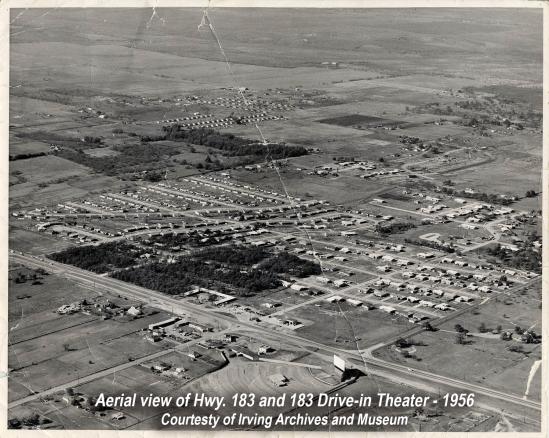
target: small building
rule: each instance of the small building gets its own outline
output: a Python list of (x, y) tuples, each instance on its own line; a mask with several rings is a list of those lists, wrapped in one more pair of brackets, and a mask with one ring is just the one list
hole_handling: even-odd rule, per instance
[(379, 309), (387, 313), (392, 314), (396, 312), (396, 309), (390, 306), (383, 305), (379, 307)]
[(202, 333), (205, 332), (209, 332), (213, 331), (213, 328), (209, 326), (204, 324), (194, 323), (189, 323), (188, 326), (194, 330), (195, 330)]
[(269, 376), (269, 380), (274, 386), (279, 387), (285, 386), (289, 383), (289, 379), (285, 376), (283, 374), (277, 373)]
[(389, 296), (389, 293), (385, 291), (380, 291), (378, 290), (374, 292), (373, 295), (379, 298), (383, 298)]
[(188, 356), (192, 359), (196, 359), (202, 356), (201, 355), (201, 354), (195, 351), (191, 351), (187, 353), (187, 357)]
[(172, 325), (181, 320), (181, 318), (177, 317), (173, 317), (171, 318), (166, 320), (151, 324), (149, 324), (148, 329), (150, 331), (154, 331), (155, 329), (167, 327), (167, 326)]
[(131, 306), (126, 312), (128, 314), (132, 316), (138, 316), (142, 314), (142, 311), (140, 307)]
[(238, 338), (238, 336), (234, 334), (227, 333), (226, 335), (225, 333), (224, 340), (227, 342), (235, 342)]

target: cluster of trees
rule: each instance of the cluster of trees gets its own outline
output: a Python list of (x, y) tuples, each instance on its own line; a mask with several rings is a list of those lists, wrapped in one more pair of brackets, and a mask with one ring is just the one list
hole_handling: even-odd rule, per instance
[(412, 339), (398, 338), (394, 344), (397, 348), (401, 349), (401, 354), (406, 358), (410, 358), (419, 361), (423, 360), (415, 354), (413, 354), (407, 349), (415, 345), (426, 345), (421, 342), (418, 342)]
[[(541, 343), (542, 337), (532, 330), (526, 330), (518, 326), (514, 326), (514, 334), (509, 331), (501, 331), (500, 339), (506, 341), (513, 339), (513, 336), (519, 336), (521, 342), (528, 344), (534, 344)], [(509, 350), (512, 351), (522, 352), (522, 347), (520, 347), (520, 350), (509, 346)]]
[(514, 197), (512, 198), (506, 197), (502, 197), (497, 194), (490, 194), (482, 192), (476, 193), (469, 193), (461, 190), (457, 190), (453, 188), (445, 186), (440, 187), (440, 189), (443, 193), (465, 198), (470, 198), (489, 203), (495, 204), (506, 205), (510, 205), (515, 201)]
[(521, 123), (512, 123), (509, 119), (505, 119), (502, 121), (493, 118), (491, 119), (486, 116), (479, 118), (481, 119), (472, 118), (467, 121), (461, 122), (466, 126), (472, 127), (476, 127), (481, 126), (482, 129), (486, 129), (481, 125), (489, 125), (504, 126), (508, 128), (511, 126), (515, 126), (517, 130), (523, 130), (525, 126)]
[(423, 141), (419, 138), (414, 136), (401, 135), (400, 137), (399, 135), (399, 140), (402, 144), (411, 145), (423, 145)]
[(456, 344), (460, 344), (461, 345), (470, 343), (471, 342), (467, 340), (467, 336), (469, 332), (469, 330), (465, 329), (462, 325), (458, 324), (457, 323), (454, 327), (454, 328), (456, 332), (455, 341)]
[(47, 256), (57, 262), (68, 264), (97, 273), (104, 273), (116, 268), (126, 268), (135, 264), (140, 255), (145, 252), (127, 243), (115, 242), (111, 242), (96, 246), (83, 246), (70, 248)]
[(232, 246), (223, 246), (212, 248), (208, 248), (200, 251), (193, 254), (194, 257), (201, 260), (208, 260), (246, 267), (250, 267), (272, 255), (271, 253), (263, 249), (254, 247), (249, 247), (230, 245)]
[(398, 348), (408, 348), (412, 346), (413, 344), (408, 340), (404, 338), (399, 338), (395, 341), (394, 345)]
[(135, 144), (131, 145), (117, 145), (112, 148), (119, 153), (114, 160), (112, 157), (94, 157), (85, 153), (83, 149), (69, 148), (64, 148), (56, 153), (57, 155), (72, 161), (89, 167), (98, 172), (104, 173), (110, 176), (116, 176), (123, 173), (149, 171), (150, 170), (165, 168), (167, 166), (166, 159), (179, 153), (178, 147), (158, 144), (153, 147), (145, 144)]
[(274, 273), (283, 273), (298, 277), (304, 277), (312, 275), (317, 275), (321, 273), (321, 268), (317, 263), (299, 258), (298, 256), (284, 252), (277, 254), (261, 263), (260, 267), (268, 270)]
[(505, 264), (506, 266), (518, 269), (541, 273), (541, 268), (542, 256), (541, 251), (535, 251), (532, 245), (533, 241), (529, 239), (520, 247), (518, 251), (512, 251), (509, 249), (503, 247), (499, 244), (485, 250), (487, 254), (496, 258)]
[(187, 256), (180, 258), (174, 264), (153, 263), (115, 272), (112, 277), (173, 295), (179, 294), (194, 285), (217, 288), (230, 293), (235, 293), (243, 296), (252, 295), (263, 290), (271, 289), (280, 286), (279, 274), (288, 274), (300, 277), (320, 273), (320, 267), (315, 263), (301, 259), (293, 254), (283, 253), (274, 254), (264, 249), (259, 248), (231, 245), (197, 250)]
[(405, 243), (407, 243), (419, 246), (423, 246), (431, 248), (449, 253), (455, 253), (455, 248), (451, 244), (447, 245), (442, 244), (434, 241), (429, 241), (421, 239), (405, 238)]
[(274, 288), (280, 285), (280, 280), (273, 274), (256, 269), (244, 270), (239, 267), (224, 266), (220, 263), (210, 262), (188, 256), (179, 259), (176, 263), (168, 264), (158, 262), (115, 272), (112, 277), (144, 287), (156, 290), (172, 295), (180, 294), (193, 285), (198, 285), (204, 287), (217, 287), (224, 291), (228, 291), (226, 285), (232, 286), (237, 290), (236, 294), (244, 296), (259, 292), (263, 290)]
[(169, 126), (164, 126), (162, 131), (166, 134), (160, 138), (164, 140), (184, 141), (193, 144), (211, 147), (226, 152), (227, 155), (234, 156), (241, 156), (252, 155), (265, 157), (268, 153), (274, 159), (299, 156), (308, 154), (306, 148), (299, 146), (289, 146), (282, 143), (265, 145), (254, 141), (236, 136), (232, 134), (222, 133), (209, 128), (187, 129), (182, 129), (181, 125), (176, 124)]
[(162, 172), (158, 171), (149, 171), (145, 174), (144, 178), (146, 181), (153, 182), (158, 182), (163, 180), (164, 179), (164, 175)]
[(494, 331), (499, 334), (500, 333), (502, 332), (502, 326), (500, 325), (497, 326), (496, 329), (492, 330), (493, 329), (488, 328), (484, 322), (481, 322), (478, 328), (479, 333), (485, 333), (489, 332)]
[(46, 152), (36, 152), (34, 153), (23, 153), (9, 156), (9, 161), (14, 161), (32, 158), (48, 155), (47, 154)]
[(382, 234), (394, 234), (401, 233), (408, 230), (416, 227), (415, 223), (409, 222), (397, 222), (389, 224), (378, 223), (375, 228), (375, 232)]
[(480, 101), (476, 100), (467, 100), (469, 101), (456, 102), (456, 106), (463, 109), (480, 111), (484, 109), (484, 106)]
[(18, 271), (15, 277), (10, 277), (15, 283), (20, 284), (25, 283), (31, 280), (33, 285), (38, 284), (42, 284), (40, 281), (42, 277), (50, 274), (42, 268), (38, 268), (30, 272), (26, 272)]
[(442, 107), (437, 101), (433, 103), (429, 103), (423, 106), (418, 106), (414, 107), (414, 111), (418, 113), (422, 113), (426, 112), (438, 115), (452, 115), (454, 112), (451, 106), (447, 105), (446, 107)]
[(52, 422), (49, 418), (41, 417), (38, 413), (33, 412), (21, 418), (15, 417), (8, 419), (8, 425), (10, 429), (15, 429), (30, 428), (34, 429), (41, 425), (48, 424)]
[[(145, 172), (145, 179), (152, 181), (160, 181), (160, 173), (150, 171), (164, 168), (171, 164), (167, 160), (181, 152), (179, 146), (159, 143), (152, 145), (147, 143), (166, 140), (183, 141), (190, 144), (201, 145), (217, 149), (227, 156), (238, 157), (237, 162), (224, 164), (216, 157), (207, 156), (204, 162), (197, 163), (197, 169), (220, 170), (230, 166), (247, 165), (269, 157), (273, 159), (279, 159), (307, 154), (307, 149), (301, 146), (291, 146), (283, 143), (266, 145), (230, 134), (221, 133), (210, 128), (184, 129), (179, 125), (163, 126), (163, 133), (159, 135), (146, 135), (140, 136), (141, 143), (135, 144), (125, 144), (113, 146), (113, 150), (118, 152), (116, 159), (109, 157), (96, 157), (85, 154), (84, 149), (102, 144), (102, 139), (98, 137), (88, 136), (81, 139), (69, 138), (56, 136), (53, 140), (59, 142), (63, 147), (54, 154), (69, 160), (86, 166), (110, 176), (115, 176), (126, 173)], [(30, 157), (22, 155), (11, 159), (21, 159)], [(116, 128), (112, 132), (122, 133), (122, 129)], [(138, 136), (128, 131), (127, 136)], [(43, 140), (51, 137), (44, 136)]]
[(296, 255), (285, 252), (281, 252), (274, 254), (267, 250), (260, 248), (230, 245), (206, 249), (194, 254), (194, 257), (205, 260), (210, 260), (246, 268), (253, 267), (255, 264), (257, 269), (274, 274), (287, 274), (299, 277), (305, 277), (311, 275), (317, 275), (321, 273), (320, 266), (314, 262), (302, 259)]
[(100, 144), (102, 143), (102, 139), (100, 137), (90, 136), (86, 136), (82, 139), (85, 143), (96, 144)]

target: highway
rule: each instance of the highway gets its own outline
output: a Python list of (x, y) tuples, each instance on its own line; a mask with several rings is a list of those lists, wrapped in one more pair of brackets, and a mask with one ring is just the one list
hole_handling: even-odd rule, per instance
[(126, 362), (110, 368), (105, 369), (53, 387), (38, 393), (32, 394), (12, 402), (8, 403), (8, 410), (26, 403), (33, 401), (59, 392), (71, 387), (75, 387), (92, 381), (104, 377), (108, 376), (141, 363), (156, 359), (174, 351), (174, 349), (164, 350), (140, 358), (130, 362)]
[(67, 265), (19, 253), (10, 253), (10, 260), (35, 268), (40, 267), (64, 275), (77, 283), (90, 284), (113, 293), (150, 303), (153, 307), (157, 307), (174, 314), (185, 315), (191, 314), (212, 320), (217, 320), (239, 329), (249, 329), (266, 337), (277, 339), (281, 342), (286, 343), (291, 342), (305, 349), (315, 348), (363, 363), (365, 373), (372, 373), (374, 368), (389, 377), (393, 372), (400, 377), (408, 375), (410, 384), (414, 386), (416, 381), (421, 380), (431, 385), (445, 385), (458, 392), (470, 391), (483, 396), (496, 403), (495, 408), (499, 408), (497, 403), (503, 402), (536, 411), (541, 411), (541, 404), (535, 401), (524, 399), (520, 396), (507, 393), (460, 380), (416, 369), (374, 358), (369, 351), (344, 350), (319, 343), (281, 330), (276, 326), (267, 327), (265, 323), (254, 323), (242, 321), (238, 321), (231, 316), (209, 309), (173, 298), (167, 295), (107, 277), (102, 276)]

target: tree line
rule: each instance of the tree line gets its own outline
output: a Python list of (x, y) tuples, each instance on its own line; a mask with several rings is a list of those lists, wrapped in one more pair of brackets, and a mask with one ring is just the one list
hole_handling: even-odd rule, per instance
[[(299, 146), (289, 146), (283, 143), (272, 144), (266, 145), (228, 133), (222, 133), (209, 128), (198, 128), (184, 129), (178, 124), (162, 127), (164, 135), (155, 137), (154, 141), (163, 140), (184, 141), (188, 143), (210, 147), (223, 151), (230, 156), (246, 156), (250, 155), (261, 156), (265, 156), (270, 155), (271, 158), (276, 159), (299, 156), (308, 154), (306, 148)], [(150, 137), (141, 137), (145, 141), (153, 141)]]
[(541, 251), (535, 251), (532, 246), (533, 240), (529, 240), (519, 247), (518, 251), (513, 251), (498, 244), (485, 250), (487, 254), (496, 258), (501, 261), (507, 266), (517, 269), (541, 273), (541, 268), (542, 256)]
[(51, 254), (48, 257), (53, 260), (61, 263), (68, 264), (97, 273), (103, 273), (108, 272), (114, 268), (126, 268), (135, 264), (140, 255), (144, 254), (144, 251), (126, 243), (118, 242), (111, 242), (96, 246), (90, 245), (69, 248), (59, 252)]

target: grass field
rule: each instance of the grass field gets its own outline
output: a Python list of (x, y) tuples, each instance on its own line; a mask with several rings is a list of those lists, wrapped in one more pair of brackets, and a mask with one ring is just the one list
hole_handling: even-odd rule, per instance
[[(534, 362), (541, 359), (541, 344), (521, 344), (515, 341), (503, 341), (496, 335), (479, 335), (478, 327), (484, 322), (489, 330), (494, 330), (498, 325), (504, 330), (514, 331), (516, 325), (526, 329), (531, 328), (539, 334), (541, 330), (541, 316), (539, 312), (539, 285), (528, 288), (524, 294), (517, 294), (511, 297), (502, 296), (492, 297), (491, 301), (472, 313), (466, 314), (450, 322), (440, 326), (440, 332), (424, 332), (413, 339), (424, 344), (413, 347), (417, 350), (416, 355), (422, 360), (406, 359), (391, 346), (378, 350), (375, 354), (380, 357), (430, 371), (438, 370), (449, 376), (511, 392), (520, 396), (524, 394), (530, 370)], [(472, 334), (469, 344), (459, 345), (455, 343), (455, 324), (460, 324)], [(538, 371), (531, 386), (530, 397), (540, 400), (540, 375)], [(527, 354), (508, 351), (510, 345), (521, 345)]]
[(85, 167), (59, 157), (51, 156), (43, 156), (20, 161), (20, 160), (10, 163), (10, 172), (15, 171), (19, 171), (30, 183), (34, 184), (59, 182), (72, 177), (88, 175), (91, 171)]
[[(162, 342), (153, 344), (145, 340), (139, 331), (152, 323), (166, 318), (166, 314), (159, 312), (133, 320), (126, 318), (101, 321), (97, 315), (85, 315), (81, 313), (70, 315), (60, 315), (54, 312), (59, 306), (77, 301), (101, 297), (101, 292), (84, 289), (74, 283), (51, 273), (50, 275), (39, 275), (40, 284), (32, 284), (32, 279), (22, 283), (10, 281), (9, 294), (9, 318), (10, 330), (9, 365), (12, 370), (13, 390), (10, 394), (10, 401), (28, 394), (29, 390), (43, 390), (128, 361), (129, 358), (137, 358), (161, 350), (166, 347)], [(33, 273), (28, 269), (14, 266), (10, 272), (10, 277), (14, 279), (21, 273), (28, 275)], [(127, 306), (137, 303), (110, 297), (112, 301)], [(58, 342), (61, 336), (64, 342)]]
[(361, 348), (378, 343), (383, 338), (388, 337), (413, 326), (404, 318), (389, 315), (379, 310), (366, 310), (360, 307), (356, 308), (346, 303), (329, 303), (321, 301), (318, 306), (310, 305), (288, 313), (283, 316), (287, 318), (293, 318), (305, 323), (304, 327), (297, 330), (297, 334), (325, 344), (345, 349), (356, 349), (355, 339)]
[(67, 248), (70, 244), (69, 242), (57, 239), (51, 236), (41, 233), (29, 231), (18, 227), (16, 225), (10, 227), (9, 240), (9, 245), (11, 249), (26, 252), (32, 254), (40, 254), (58, 251)]

